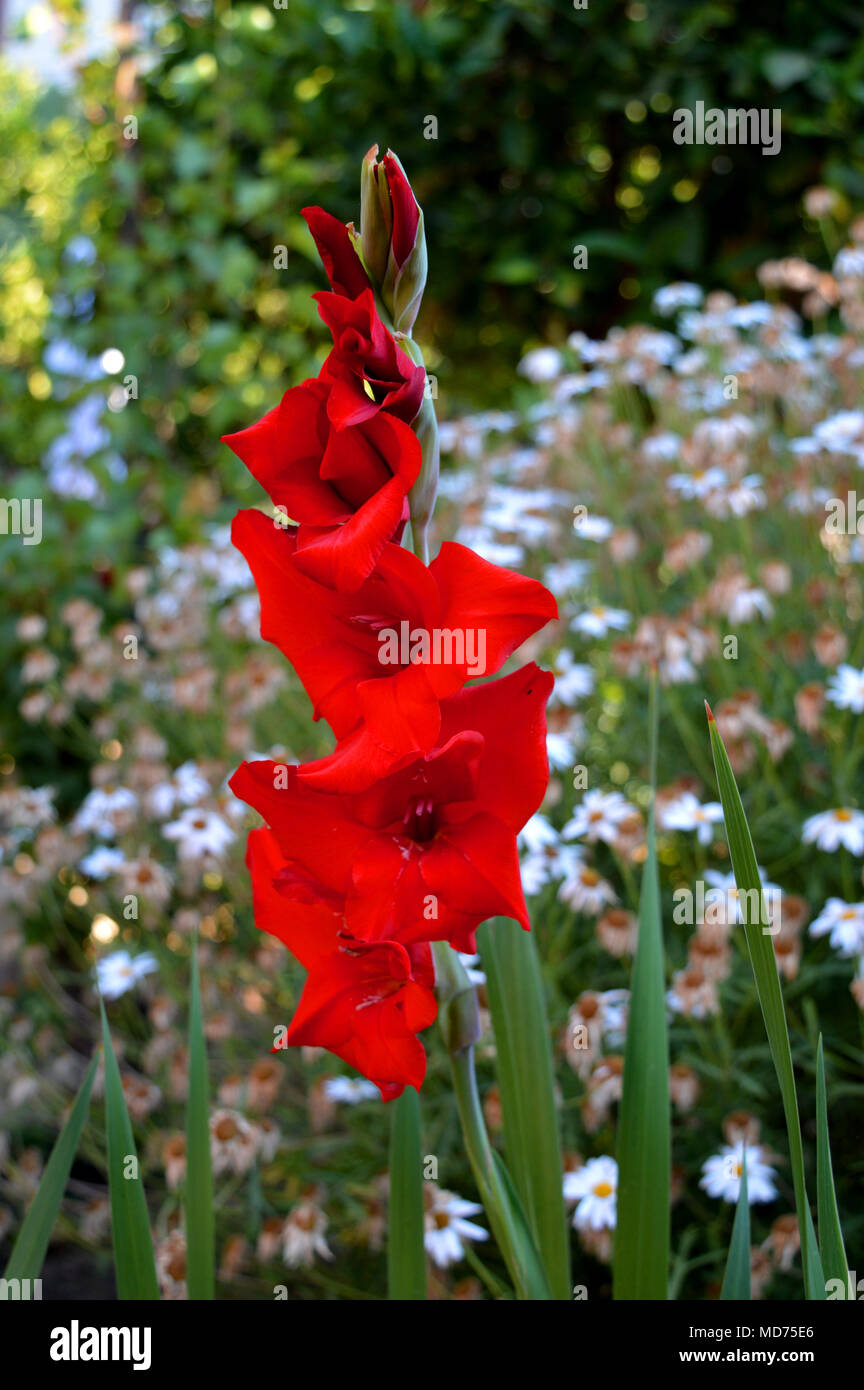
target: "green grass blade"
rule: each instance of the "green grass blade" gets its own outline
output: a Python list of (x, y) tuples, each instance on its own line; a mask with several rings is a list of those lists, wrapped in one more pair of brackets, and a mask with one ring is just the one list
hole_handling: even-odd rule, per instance
[(820, 1296), (816, 1288), (818, 1251), (812, 1250), (807, 1226), (812, 1227), (806, 1191), (802, 1140), (790, 1043), (779, 975), (771, 936), (762, 928), (768, 921), (753, 843), (738, 789), (724, 745), (712, 715), (708, 709), (710, 738), (733, 870), (739, 895), (744, 894), (743, 925), (771, 1053), (778, 1079), (786, 1123), (797, 1214), (801, 1239), (802, 1265), (808, 1299)]
[(388, 1298), (393, 1301), (419, 1301), (426, 1299), (426, 1263), (424, 1245), (424, 1215), (421, 1124), (419, 1096), (414, 1088), (406, 1087), (401, 1096), (391, 1103), (390, 1180), (388, 1231)]
[(185, 1223), (187, 1250), (187, 1287), (190, 1300), (212, 1300), (214, 1296), (214, 1274), (215, 1252), (213, 1186), (209, 1125), (209, 1089), (208, 1066), (201, 1005), (198, 957), (198, 942), (196, 936), (192, 955), (188, 1049), (189, 1083), (186, 1116), (186, 1144)]
[(53, 1148), (37, 1191), (27, 1212), (4, 1274), (5, 1279), (35, 1279), (39, 1277), (89, 1108), (90, 1098), (98, 1061), (98, 1051), (92, 1060), (67, 1120)]
[(722, 1301), (751, 1301), (750, 1218), (746, 1165), (746, 1145), (743, 1149), (741, 1182), (724, 1278), (720, 1296)]
[(553, 1062), (542, 982), (534, 937), (512, 922), (501, 920), (481, 927), (478, 939), (485, 972), (496, 1046), (496, 1066), (502, 1111), (504, 1146), (509, 1169), (545, 1269), (554, 1299), (570, 1299), (569, 1241), (562, 1187), (563, 1176), (558, 1118), (555, 1104)]
[[(670, 1114), (663, 941), (653, 805), (648, 816), (647, 847), (640, 898), (638, 943), (633, 970), (618, 1131), (618, 1210), (613, 1263), (613, 1292), (616, 1300), (666, 1300), (668, 1296), (670, 1229)], [(651, 785), (655, 788), (657, 726), (656, 681), (651, 684)]]
[(827, 1299), (827, 1292), (818, 1243), (809, 1207), (806, 1212), (806, 1223), (808, 1235), (805, 1271), (805, 1290), (807, 1299), (816, 1301)]
[(117, 1292), (119, 1300), (158, 1300), (159, 1295), (147, 1207), (138, 1165), (131, 1125), (103, 1004), (100, 1000), (105, 1068), (105, 1087), (109, 1185)]
[(822, 1034), (818, 1038), (817, 1056), (817, 1203), (820, 1250), (824, 1276), (827, 1281), (840, 1279), (845, 1290), (848, 1283), (848, 1266), (837, 1205), (829, 1140), (827, 1097)]

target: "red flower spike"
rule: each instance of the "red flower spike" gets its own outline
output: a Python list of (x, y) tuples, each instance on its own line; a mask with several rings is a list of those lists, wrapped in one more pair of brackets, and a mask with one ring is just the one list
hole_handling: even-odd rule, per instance
[(342, 917), (326, 905), (307, 905), (285, 897), (278, 887), (286, 866), (275, 838), (266, 830), (251, 831), (246, 855), (252, 881), (256, 926), (281, 940), (308, 970), (307, 980), (286, 1040), (292, 1045), (321, 1046), (333, 1052), (377, 1084), (385, 1100), (395, 1099), (407, 1084), (419, 1089), (425, 1076), (426, 1054), (416, 1034), (432, 1024), (438, 1012), (434, 994), (434, 970), (428, 945), (408, 948), (396, 941), (364, 943), (346, 934)]
[(466, 684), (495, 673), (524, 640), (558, 614), (555, 600), (540, 584), (490, 564), (458, 544), (446, 544), (428, 567), (398, 544), (410, 512), (416, 535), (425, 536), (437, 478), (436, 426), (424, 392), (425, 372), (402, 348), (420, 307), (428, 270), (423, 216), (400, 163), (390, 151), (379, 161), (376, 146), (365, 157), (361, 174), (362, 235), (316, 206), (303, 211), (332, 287), (315, 298), (334, 345), (318, 377), (286, 392), (279, 406), (251, 427), (225, 437), (282, 512), (281, 524), (252, 509), (236, 516), (232, 537), (251, 565), (260, 597), (262, 635), (284, 651), (338, 742), (333, 754), (299, 768), (263, 760), (240, 765), (231, 788), (266, 819), (269, 828), (251, 832), (247, 850), (257, 925), (283, 941), (309, 972), (287, 1041), (327, 1048), (373, 1080), (386, 1101), (423, 1082), (426, 1060), (417, 1034), (436, 1018), (430, 941), (448, 940), (456, 949), (473, 953), (475, 928), (490, 916), (507, 914), (529, 929), (517, 855), (517, 833), (540, 804), (548, 781), (545, 706), (554, 680), (532, 664), (498, 680)]

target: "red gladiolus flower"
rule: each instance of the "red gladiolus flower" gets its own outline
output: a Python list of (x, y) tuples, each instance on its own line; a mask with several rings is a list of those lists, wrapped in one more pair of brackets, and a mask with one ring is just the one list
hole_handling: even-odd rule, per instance
[(355, 590), (372, 571), (386, 543), (398, 534), (408, 515), (407, 495), (422, 466), (418, 438), (405, 422), (382, 411), (358, 424), (335, 428), (327, 411), (332, 385), (314, 378), (286, 392), (278, 406), (249, 428), (223, 437), (285, 514), (300, 525), (297, 535), (297, 565), (309, 576), (326, 585), (346, 591)]
[(372, 573), (353, 594), (342, 594), (312, 582), (297, 566), (296, 540), (257, 510), (245, 510), (235, 517), (231, 538), (250, 564), (261, 596), (261, 636), (277, 645), (295, 668), (313, 704), (315, 718), (324, 717), (341, 743), (334, 754), (309, 767), (309, 777), (319, 789), (361, 791), (400, 762), (435, 745), (441, 725), (440, 701), (458, 691), (470, 679), (493, 674), (526, 638), (558, 614), (554, 597), (539, 583), (486, 561), (458, 543), (445, 543), (428, 569), (407, 549), (388, 543)]
[(283, 888), (305, 902), (344, 903), (345, 930), (360, 940), (410, 943), (446, 939), (459, 951), (473, 952), (475, 929), (490, 916), (507, 915), (529, 928), (519, 869), (516, 835), (542, 800), (548, 779), (545, 709), (553, 678), (532, 664), (504, 678), (462, 691), (441, 703), (440, 745), (357, 794), (335, 795), (310, 788), (303, 778), (304, 770), (263, 761), (242, 764), (231, 780), (232, 790), (265, 818), (290, 866)]
[(457, 544), (445, 543), (430, 565), (399, 545), (409, 518), (416, 552), (424, 558), (438, 472), (437, 428), (418, 349), (409, 341), (428, 275), (423, 216), (397, 157), (369, 150), (361, 170), (361, 234), (315, 206), (303, 210), (332, 288), (315, 296), (334, 343), (318, 377), (286, 392), (279, 406), (249, 428), (224, 438), (274, 500), (281, 522), (250, 509), (237, 515), (231, 535), (252, 569), (260, 597), (262, 634), (286, 655), (337, 741), (332, 754), (299, 767), (264, 760), (242, 764), (229, 784), (268, 824), (250, 834), (247, 853), (257, 925), (282, 940), (307, 969), (307, 980), (286, 1040), (329, 1049), (374, 1081), (386, 1101), (424, 1080), (426, 1056), (417, 1035), (436, 1018), (431, 941), (447, 941), (459, 951), (473, 952), (476, 927), (493, 915), (508, 915), (529, 929), (517, 851), (517, 833), (540, 804), (548, 781), (545, 706), (554, 679), (532, 664), (498, 680), (467, 684), (496, 673), (519, 645), (558, 613), (554, 597), (537, 582), (496, 566)]
[(320, 377), (333, 383), (327, 406), (329, 416), (336, 428), (362, 423), (383, 409), (408, 423), (412, 421), (420, 408), (425, 384), (425, 373), (422, 366), (415, 365), (379, 320), (371, 288), (352, 301), (338, 294), (324, 291), (315, 294), (321, 316), (333, 335), (334, 348), (322, 367)]
[(285, 890), (286, 862), (272, 833), (257, 829), (248, 836), (247, 861), (252, 880), (256, 926), (281, 940), (308, 971), (301, 999), (287, 1033), (288, 1044), (326, 1047), (377, 1084), (385, 1101), (396, 1098), (407, 1084), (419, 1089), (426, 1073), (425, 1051), (416, 1034), (432, 1024), (438, 1011), (434, 994), (434, 972), (429, 945), (408, 946), (394, 940), (369, 943), (354, 938), (346, 931), (343, 917), (330, 901), (309, 902)]
[(302, 214), (309, 228), (333, 291), (350, 299), (355, 299), (367, 289), (371, 288), (369, 279), (354, 246), (347, 226), (321, 208), (314, 206), (302, 209)]

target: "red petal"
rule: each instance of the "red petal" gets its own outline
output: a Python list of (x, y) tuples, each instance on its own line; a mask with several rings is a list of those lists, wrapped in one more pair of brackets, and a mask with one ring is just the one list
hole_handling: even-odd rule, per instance
[(539, 582), (493, 564), (458, 543), (445, 542), (430, 568), (439, 587), (442, 601), (442, 627), (472, 629), (483, 634), (485, 642), (485, 669), (474, 673), (478, 675), (493, 675), (524, 640), (558, 615), (557, 603), (552, 594)]
[(530, 926), (522, 888), (515, 833), (494, 815), (480, 814), (465, 822), (440, 830), (423, 854), (421, 872), (429, 891), (440, 898), (442, 902), (469, 917), (477, 915), (477, 925), (491, 916), (502, 915), (511, 917), (526, 929)]
[(301, 527), (298, 537), (297, 566), (311, 578), (322, 584), (346, 593), (356, 592), (374, 568), (386, 544), (393, 536), (402, 520), (406, 505), (406, 491), (402, 479), (394, 477), (342, 525), (334, 528)]
[(328, 386), (313, 379), (286, 392), (279, 406), (247, 429), (222, 437), (277, 503), (285, 506), (293, 519), (320, 525), (335, 523), (351, 513), (344, 500), (320, 474), (320, 466), (331, 431), (326, 409)]
[(407, 259), (414, 247), (419, 221), (419, 208), (410, 185), (400, 165), (388, 151), (383, 160), (393, 211), (392, 252), (397, 265), (401, 267)]
[(351, 242), (347, 226), (318, 206), (302, 209), (302, 214), (308, 225), (333, 290), (352, 299), (371, 287), (361, 261)]
[(442, 744), (460, 730), (473, 729), (480, 731), (485, 739), (484, 755), (480, 761), (477, 806), (500, 818), (514, 830), (519, 830), (540, 805), (548, 784), (545, 707), (554, 682), (553, 676), (532, 663), (511, 674), (478, 686), (469, 687), (446, 700), (441, 704), (442, 722), (440, 740)]
[(379, 646), (375, 632), (351, 622), (358, 603), (366, 603), (365, 589), (372, 588), (368, 603), (376, 603), (380, 586), (370, 581), (359, 590), (360, 597), (338, 593), (309, 579), (294, 562), (296, 540), (255, 509), (238, 512), (232, 527), (232, 542), (245, 556), (255, 579), (261, 603), (261, 636), (276, 645), (292, 663), (313, 704), (315, 717), (323, 716), (340, 739), (352, 730), (360, 717), (356, 694), (358, 683), (380, 675)]
[(296, 767), (262, 760), (242, 763), (228, 783), (235, 795), (259, 812), (269, 825), (285, 858), (296, 861), (307, 869), (327, 887), (345, 893), (351, 881), (351, 867), (370, 834), (369, 829), (350, 818), (350, 811), (342, 799), (327, 796), (305, 787), (298, 779)]
[(332, 905), (307, 903), (288, 899), (274, 886), (279, 875), (284, 869), (286, 862), (275, 837), (269, 830), (261, 828), (250, 832), (247, 844), (246, 862), (251, 875), (255, 923), (259, 929), (279, 939), (308, 970), (321, 958), (328, 957), (336, 947), (339, 932), (343, 927), (343, 916), (334, 914)]

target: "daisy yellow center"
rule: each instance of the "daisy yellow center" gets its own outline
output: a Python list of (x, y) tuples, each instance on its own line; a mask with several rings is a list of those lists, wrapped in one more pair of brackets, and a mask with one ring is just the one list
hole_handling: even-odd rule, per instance
[(594, 1186), (593, 1191), (596, 1196), (600, 1198), (608, 1198), (612, 1193), (613, 1189), (611, 1184), (606, 1181), (601, 1181)]
[(846, 822), (851, 820), (851, 812), (844, 809), (835, 811), (835, 819), (842, 822)]

